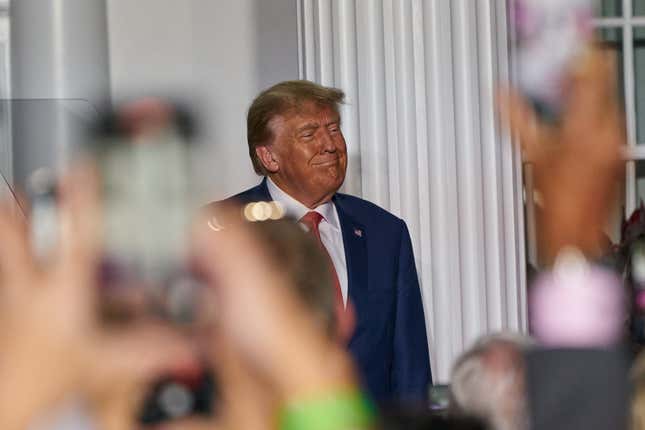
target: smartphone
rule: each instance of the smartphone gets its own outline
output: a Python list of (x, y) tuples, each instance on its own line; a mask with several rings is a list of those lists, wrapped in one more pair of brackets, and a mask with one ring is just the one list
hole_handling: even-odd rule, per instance
[(106, 319), (114, 321), (144, 312), (150, 313), (178, 324), (190, 323), (195, 316), (196, 298), (200, 285), (188, 265), (188, 236), (191, 213), (190, 158), (190, 130), (185, 127), (187, 114), (161, 100), (145, 100), (105, 115), (95, 131), (91, 152), (99, 171), (103, 207), (104, 249), (100, 280), (104, 298)]
[[(115, 110), (104, 112), (89, 130), (87, 153), (96, 165), (99, 177), (102, 210), (103, 246), (101, 263), (97, 274), (99, 289), (98, 311), (103, 324), (124, 324), (142, 317), (155, 317), (189, 330), (196, 317), (202, 283), (189, 264), (188, 235), (192, 217), (190, 159), (191, 141), (194, 131), (194, 121), (186, 110), (161, 100), (146, 99)], [(193, 369), (188, 373), (165, 375), (151, 387), (139, 417), (141, 424), (153, 424), (194, 414), (210, 415), (216, 390), (214, 379), (205, 364), (201, 369)], [(42, 264), (46, 265), (57, 245), (59, 220), (57, 178), (53, 170), (42, 168), (31, 174), (27, 186), (31, 204), (31, 240), (36, 256)]]
[[(202, 284), (189, 263), (189, 231), (192, 218), (190, 154), (194, 123), (187, 111), (163, 101), (147, 99), (125, 106), (105, 116), (99, 123), (91, 149), (99, 171), (102, 193), (104, 232), (104, 251), (100, 277), (102, 292), (101, 296), (103, 316), (106, 322), (122, 323), (141, 315), (153, 315), (189, 331), (196, 317)], [(153, 384), (145, 400), (139, 419), (142, 424), (150, 425), (190, 415), (207, 415), (211, 414), (215, 388), (214, 379), (205, 365), (189, 374), (168, 374)]]
[(566, 90), (566, 81), (572, 67), (590, 45), (593, 35), (593, 0), (512, 0), (512, 27), (517, 38), (517, 85), (526, 98), (531, 101), (540, 115), (547, 120), (556, 121), (561, 114)]

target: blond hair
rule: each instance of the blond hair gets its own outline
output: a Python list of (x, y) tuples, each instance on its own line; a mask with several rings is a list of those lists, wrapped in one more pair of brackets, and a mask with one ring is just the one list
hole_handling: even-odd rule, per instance
[(308, 80), (293, 80), (279, 83), (261, 92), (253, 101), (248, 111), (247, 118), (247, 138), (250, 156), (255, 172), (259, 175), (268, 175), (267, 171), (256, 153), (256, 147), (269, 145), (274, 137), (270, 125), (271, 120), (290, 111), (299, 109), (305, 103), (313, 103), (319, 106), (332, 108), (335, 112), (339, 114), (339, 105), (344, 103), (345, 93), (340, 89), (322, 86)]

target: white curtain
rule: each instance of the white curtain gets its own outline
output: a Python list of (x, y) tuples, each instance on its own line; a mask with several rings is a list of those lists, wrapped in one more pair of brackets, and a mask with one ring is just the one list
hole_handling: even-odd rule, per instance
[(494, 112), (494, 86), (509, 81), (509, 38), (507, 32), (507, 8), (505, 0), (298, 0), (300, 77), (343, 89), (348, 96), (342, 113), (343, 129), (348, 143), (349, 167), (345, 191), (375, 202), (403, 218), (410, 227), (422, 288), (433, 371), (436, 382), (447, 382), (454, 358), (482, 333), (505, 329), (525, 331), (527, 325), (525, 283), (524, 227), (519, 155), (501, 129)]

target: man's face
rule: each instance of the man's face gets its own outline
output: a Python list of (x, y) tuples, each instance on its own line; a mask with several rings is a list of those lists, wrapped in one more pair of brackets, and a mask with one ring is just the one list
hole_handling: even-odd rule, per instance
[(306, 103), (301, 108), (277, 117), (270, 122), (274, 135), (273, 142), (267, 147), (275, 163), (270, 170), (270, 176), (278, 186), (300, 202), (311, 208), (330, 200), (344, 181), (347, 163), (346, 144), (340, 128), (340, 116), (330, 107), (320, 106), (313, 103)]

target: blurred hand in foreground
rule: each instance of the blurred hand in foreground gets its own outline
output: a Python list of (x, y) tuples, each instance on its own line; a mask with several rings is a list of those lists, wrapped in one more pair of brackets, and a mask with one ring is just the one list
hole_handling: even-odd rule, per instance
[(329, 335), (296, 296), (288, 278), (266, 253), (266, 248), (241, 219), (239, 209), (222, 207), (217, 215), (218, 225), (226, 226), (218, 231), (212, 230), (205, 221), (198, 223), (195, 236), (196, 253), (200, 266), (211, 283), (210, 299), (205, 306), (216, 308), (216, 322), (207, 338), (207, 348), (218, 383), (219, 397), (215, 406), (217, 417), (213, 420), (194, 420), (166, 424), (162, 429), (271, 429), (277, 427), (279, 407), (291, 404), (359, 389), (351, 360), (345, 352)]
[(322, 331), (320, 327), (294, 294), (287, 276), (277, 267), (271, 263), (259, 241), (241, 220), (238, 209), (221, 211), (219, 215), (225, 228), (218, 232), (211, 231), (205, 224), (201, 233), (197, 235), (197, 246), (202, 266), (212, 283), (214, 298), (217, 304), (218, 328), (231, 347), (235, 349), (244, 363), (271, 383), (283, 400), (314, 394), (329, 387), (355, 383), (353, 369), (346, 353)]
[(538, 216), (538, 238), (541, 261), (548, 265), (552, 264), (559, 251), (567, 246), (576, 247), (591, 258), (598, 257), (603, 250), (603, 230), (616, 199), (624, 164), (621, 149), (625, 142), (623, 117), (617, 96), (614, 60), (607, 54), (598, 49), (591, 49), (572, 73), (567, 90), (565, 109), (558, 124), (549, 124), (541, 120), (523, 97), (512, 90), (502, 92), (500, 96), (500, 111), (503, 119), (516, 134), (526, 160), (534, 166), (536, 190), (540, 192), (543, 200), (543, 209)]
[[(124, 388), (120, 382), (149, 380), (161, 372), (192, 362), (192, 351), (179, 337), (166, 328), (146, 324), (128, 327), (127, 334), (100, 326), (96, 313), (96, 270), (100, 247), (100, 211), (95, 173), (89, 168), (79, 168), (68, 176), (61, 187), (59, 243), (50, 260), (43, 264), (34, 258), (30, 244), (27, 223), (6, 205), (0, 208), (0, 354), (0, 402), (10, 406), (0, 416), (0, 429), (21, 429), (66, 398), (91, 393), (100, 397)], [(122, 401), (120, 406), (104, 416), (103, 425), (108, 428), (131, 428), (135, 407)]]

